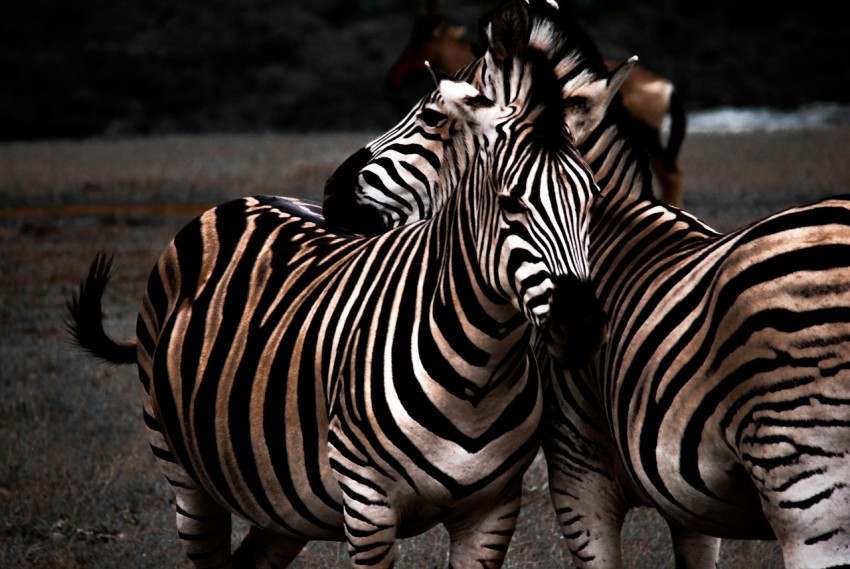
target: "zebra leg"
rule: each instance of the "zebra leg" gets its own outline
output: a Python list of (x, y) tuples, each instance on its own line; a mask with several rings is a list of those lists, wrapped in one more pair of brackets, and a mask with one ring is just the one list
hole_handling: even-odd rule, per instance
[(501, 567), (515, 530), (520, 510), (522, 489), (521, 484), (516, 484), (504, 498), (499, 506), (474, 517), (445, 524), (450, 536), (450, 552), (449, 567), (455, 569), (475, 567), (485, 569)]
[(594, 476), (585, 474), (578, 484), (563, 484), (550, 472), (550, 494), (562, 532), (576, 568), (581, 569), (609, 568), (614, 569), (622, 568), (621, 532), (626, 513), (628, 509), (620, 498), (618, 490), (612, 481), (600, 477), (593, 481)]
[[(625, 517), (630, 507), (638, 502), (628, 496), (618, 472), (622, 467), (612, 447), (604, 437), (603, 432), (590, 423), (582, 422), (578, 415), (564, 415), (558, 422), (559, 430), (545, 439), (544, 448), (548, 469), (550, 495), (561, 530), (575, 566), (579, 569), (593, 569), (602, 568), (619, 569), (622, 565), (621, 532)], [(592, 408), (586, 415), (593, 416)]]
[(672, 539), (676, 569), (716, 569), (719, 558), (721, 539), (689, 530), (668, 520), (668, 525)]
[(850, 419), (850, 402), (847, 398), (849, 382), (836, 382), (808, 398), (808, 406), (795, 408), (784, 417), (755, 420), (743, 433), (741, 449), (747, 469), (760, 494), (763, 510), (775, 534), (781, 548), (786, 569), (820, 569), (830, 567), (850, 567)]
[[(198, 569), (231, 567), (231, 513), (216, 502), (204, 491), (199, 488), (169, 450), (162, 432), (152, 410), (149, 393), (145, 389), (144, 404), (144, 416), (150, 447), (162, 472), (174, 490), (176, 501), (176, 522), (177, 530), (187, 556)], [(142, 368), (142, 375), (147, 372)]]
[(843, 455), (843, 468), (831, 469), (822, 463), (815, 467), (811, 464), (808, 471), (799, 473), (796, 477), (789, 477), (781, 487), (784, 491), (770, 491), (777, 488), (776, 484), (765, 485), (761, 492), (763, 508), (780, 544), (786, 569), (797, 569), (850, 568), (850, 452)]
[(196, 569), (231, 568), (230, 542), (231, 536), (231, 513), (210, 498), (207, 493), (191, 484), (169, 478), (176, 493), (176, 518), (178, 535), (182, 541), (187, 555)]
[[(846, 480), (836, 485), (843, 485), (843, 496), (834, 494), (820, 507), (816, 504), (787, 500), (765, 505), (765, 512), (777, 535), (786, 569), (801, 569), (850, 568), (850, 494)], [(811, 500), (816, 500), (830, 491), (811, 492)], [(806, 507), (809, 511), (801, 511), (801, 507)]]
[(344, 486), (344, 521), (348, 552), (354, 567), (367, 567), (379, 569), (389, 568), (393, 566), (395, 554), (395, 540), (397, 529), (397, 521), (395, 513), (384, 496), (374, 496), (372, 491), (367, 494), (360, 493), (360, 488), (355, 491)]
[(252, 526), (248, 534), (237, 549), (233, 556), (234, 569), (282, 569), (289, 566), (304, 546), (304, 542), (295, 541), (278, 534)]

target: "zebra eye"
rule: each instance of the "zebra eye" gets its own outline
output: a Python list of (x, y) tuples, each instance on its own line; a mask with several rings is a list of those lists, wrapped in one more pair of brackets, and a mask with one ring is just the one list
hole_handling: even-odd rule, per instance
[(443, 126), (447, 120), (447, 115), (434, 109), (426, 108), (421, 111), (418, 118), (427, 126), (434, 128)]
[(499, 205), (507, 214), (520, 214), (528, 212), (528, 206), (521, 198), (509, 195), (499, 195)]

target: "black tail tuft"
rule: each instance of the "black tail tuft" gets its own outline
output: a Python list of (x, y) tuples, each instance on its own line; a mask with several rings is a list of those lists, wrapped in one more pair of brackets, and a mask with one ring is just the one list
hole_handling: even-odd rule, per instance
[(116, 342), (107, 335), (103, 327), (102, 309), (101, 302), (106, 286), (113, 273), (113, 258), (101, 252), (95, 257), (85, 281), (81, 283), (78, 294), (73, 295), (68, 304), (70, 317), (66, 322), (66, 327), (72, 338), (73, 343), (91, 355), (112, 364), (131, 364), (137, 361), (135, 344), (130, 342)]

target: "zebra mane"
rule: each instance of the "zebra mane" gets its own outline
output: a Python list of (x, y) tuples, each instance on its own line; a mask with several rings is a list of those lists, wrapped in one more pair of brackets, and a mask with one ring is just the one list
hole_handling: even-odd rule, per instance
[[(649, 150), (639, 131), (640, 123), (630, 115), (628, 111), (622, 103), (622, 98), (619, 94), (609, 107), (602, 121), (581, 145), (580, 152), (586, 156), (590, 154), (588, 150), (605, 138), (618, 140), (622, 153), (630, 155), (632, 159), (625, 161), (636, 169), (640, 178), (639, 199), (655, 200), (652, 184), (653, 177), (650, 169)], [(607, 180), (597, 180), (603, 196), (612, 194), (606, 191)], [(597, 172), (601, 166), (590, 163), (591, 168)]]
[[(532, 0), (532, 26), (528, 47), (538, 49), (548, 57), (558, 81), (564, 98), (564, 112), (569, 112), (569, 94), (579, 86), (610, 75), (595, 41), (568, 10), (551, 10), (546, 3), (539, 0)], [(636, 165), (642, 180), (640, 192), (642, 198), (653, 198), (652, 177), (649, 168), (649, 151), (638, 130), (638, 124), (623, 105), (622, 96), (618, 94), (609, 106), (601, 123), (581, 146), (582, 154), (603, 136), (616, 137), (635, 159), (632, 163)]]
[[(490, 27), (483, 32), (489, 36), (489, 48), (484, 58), (491, 71), (489, 75), (493, 85), (486, 85), (496, 102), (505, 105), (521, 102), (535, 117), (528, 141), (543, 149), (561, 148), (571, 140), (563, 119), (567, 102), (562, 92), (561, 78), (553, 64), (553, 56), (564, 52), (568, 36), (561, 33), (551, 17), (558, 12), (541, 0), (529, 5), (519, 0), (510, 0), (490, 15)], [(539, 2), (543, 6), (543, 13), (534, 7)]]

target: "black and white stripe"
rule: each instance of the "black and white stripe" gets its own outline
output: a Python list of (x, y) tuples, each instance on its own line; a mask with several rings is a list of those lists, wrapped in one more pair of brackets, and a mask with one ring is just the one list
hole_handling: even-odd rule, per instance
[[(443, 160), (443, 148), (450, 140), (452, 125), (442, 108), (439, 92), (435, 89), (417, 103), (397, 125), (351, 156), (336, 169), (324, 188), (323, 214), (331, 225), (364, 235), (377, 235), (389, 229), (432, 217), (432, 203), (445, 203), (446, 187), (435, 184), (440, 175), (440, 166)], [(458, 71), (453, 78), (479, 85), (476, 75), (480, 73), (480, 67), (473, 64)]]
[[(654, 505), (670, 523), (678, 567), (715, 567), (721, 538), (778, 538), (788, 568), (850, 566), (850, 344), (850, 199), (840, 197), (790, 209), (723, 236), (685, 213), (654, 201), (645, 152), (634, 145), (620, 107), (616, 105), (597, 129), (576, 136), (603, 194), (593, 205), (589, 237), (594, 290), (610, 319), (610, 338), (596, 362), (580, 370), (566, 371), (554, 365), (546, 376), (546, 449), (553, 503), (577, 567), (620, 567), (620, 530), (626, 510), (637, 505)], [(539, 25), (529, 42), (550, 55), (567, 100), (582, 105), (576, 93), (606, 77), (602, 63), (586, 38), (558, 17), (550, 15), (552, 26)], [(511, 90), (483, 75), (485, 92)]]

